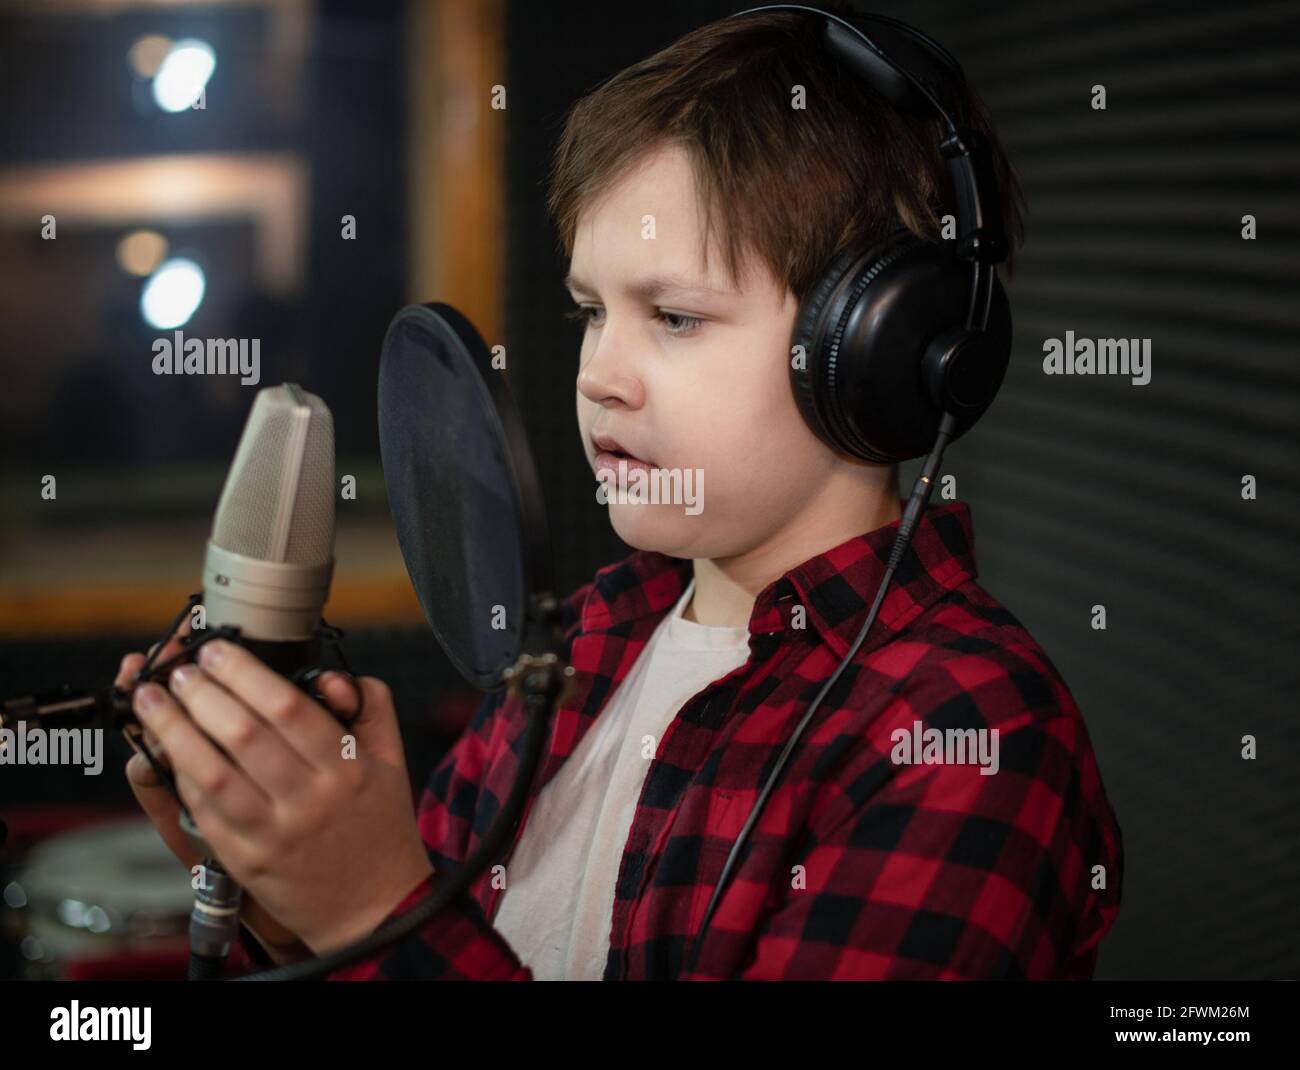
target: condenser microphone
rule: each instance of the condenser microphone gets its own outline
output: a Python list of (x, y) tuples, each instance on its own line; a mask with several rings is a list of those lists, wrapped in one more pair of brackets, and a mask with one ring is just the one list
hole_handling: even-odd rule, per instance
[[(237, 629), (239, 643), (273, 669), (296, 680), (319, 662), (323, 607), (327, 599), (333, 565), (334, 527), (334, 439), (331, 413), (320, 399), (290, 382), (258, 392), (219, 500), (204, 562), (202, 628), (209, 636)], [(184, 806), (179, 821), (194, 847), (203, 851), (205, 880), (197, 892), (189, 929), (191, 952), (189, 975), (193, 981), (216, 978), (237, 937), (243, 892), (213, 854)]]
[(322, 400), (291, 383), (261, 390), (256, 397), (218, 503), (203, 569), (203, 622), (205, 629), (238, 628), (241, 644), (285, 676), (318, 661), (321, 615), (331, 585), (335, 531), (334, 481), (335, 461), (332, 415)]

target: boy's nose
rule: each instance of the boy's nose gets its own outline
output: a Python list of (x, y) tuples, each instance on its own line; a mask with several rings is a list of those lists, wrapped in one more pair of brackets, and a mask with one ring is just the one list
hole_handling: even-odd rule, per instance
[(603, 405), (621, 403), (631, 408), (639, 408), (644, 402), (644, 387), (631, 362), (624, 351), (617, 351), (609, 343), (613, 340), (603, 336), (595, 351), (579, 370), (577, 384), (580, 393), (593, 402)]

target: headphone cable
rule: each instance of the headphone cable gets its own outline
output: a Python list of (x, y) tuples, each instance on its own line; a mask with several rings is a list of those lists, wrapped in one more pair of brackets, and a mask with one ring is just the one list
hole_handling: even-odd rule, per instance
[(929, 498), (939, 465), (955, 430), (956, 418), (950, 410), (942, 414), (935, 442), (924, 463), (901, 519), (885, 572), (868, 615), (851, 647), (834, 672), (826, 681), (784, 746), (771, 773), (730, 851), (706, 909), (686, 971), (694, 972), (712, 917), (741, 852), (796, 744), (825, 697), (861, 647), (882, 605), (890, 582), (905, 552), (914, 529)]

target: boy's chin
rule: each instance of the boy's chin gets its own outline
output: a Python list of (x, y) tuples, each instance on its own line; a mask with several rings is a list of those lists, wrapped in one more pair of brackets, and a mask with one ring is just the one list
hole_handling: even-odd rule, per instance
[(691, 557), (690, 546), (699, 538), (701, 516), (687, 514), (681, 505), (664, 505), (611, 503), (607, 506), (611, 525), (621, 540), (636, 550), (657, 552), (676, 557)]

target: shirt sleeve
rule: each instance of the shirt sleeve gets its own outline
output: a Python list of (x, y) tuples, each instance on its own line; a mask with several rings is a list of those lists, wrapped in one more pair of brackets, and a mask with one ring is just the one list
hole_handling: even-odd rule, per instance
[[(1028, 724), (1000, 736), (998, 772), (984, 776), (974, 764), (893, 765), (888, 758), (865, 766), (848, 783), (848, 793), (867, 797), (816, 837), (792, 868), (789, 888), (778, 891), (779, 905), (766, 917), (738, 979), (1086, 979), (1091, 977), (1100, 940), (1118, 913), (1122, 856), (1117, 827), (1099, 789), (1094, 793), (1090, 746), (1079, 762), (1083, 724), (1076, 714)], [(708, 975), (706, 955), (693, 976)]]
[[(499, 932), (491, 926), (477, 901), (464, 892), (421, 928), (400, 941), (387, 951), (329, 974), (327, 980), (463, 980), (512, 981), (533, 980), (531, 970), (524, 966)], [(427, 898), (437, 875), (424, 879), (394, 910), (384, 924), (405, 914)]]

